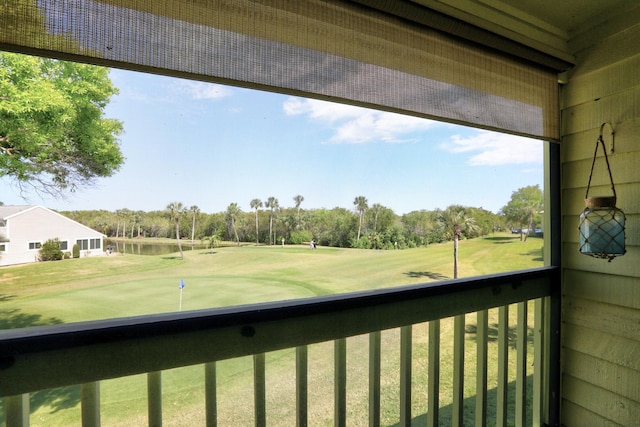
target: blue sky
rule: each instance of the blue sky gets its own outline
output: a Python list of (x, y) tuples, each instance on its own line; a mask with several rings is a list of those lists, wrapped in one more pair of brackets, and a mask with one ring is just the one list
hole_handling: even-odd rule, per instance
[(170, 202), (177, 201), (187, 206), (197, 205), (204, 213), (222, 212), (234, 201), (245, 211), (250, 211), (250, 200), (276, 197), (282, 207), (294, 206), (293, 197), (299, 194), (304, 197), (302, 208), (353, 208), (354, 197), (365, 196), (370, 204), (379, 203), (402, 215), (414, 210), (444, 208), (452, 204), (480, 207), (496, 212), (510, 200), (511, 193), (521, 187), (543, 183), (543, 144), (538, 141), (433, 121), (303, 98), (125, 71), (113, 69), (110, 77), (120, 92), (105, 109), (106, 116), (123, 121), (125, 132), (121, 137), (121, 147), (126, 159), (120, 171), (110, 178), (100, 179), (94, 187), (80, 190), (59, 201), (30, 193), (25, 201), (7, 178), (0, 182), (0, 200), (6, 204), (40, 204), (56, 210), (118, 209), (123, 208), (147, 211), (164, 209)]

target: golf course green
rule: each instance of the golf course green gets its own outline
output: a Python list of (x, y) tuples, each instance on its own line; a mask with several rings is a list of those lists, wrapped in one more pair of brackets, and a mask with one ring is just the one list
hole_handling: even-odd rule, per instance
[[(210, 249), (186, 250), (182, 260), (178, 254), (148, 256), (112, 254), (105, 256), (0, 268), (1, 328), (5, 329), (228, 306), (294, 299), (451, 279), (453, 269), (453, 244), (449, 242), (416, 249), (382, 251), (300, 246), (256, 246), (251, 244)], [(459, 275), (465, 277), (542, 266), (542, 239), (532, 237), (522, 243), (517, 235), (496, 234), (487, 237), (461, 241), (459, 251)], [(176, 426), (204, 425), (204, 366), (193, 366), (163, 372), (163, 418), (166, 425)], [(251, 357), (217, 362), (219, 426), (253, 425), (252, 372)], [(146, 426), (146, 375), (101, 382), (101, 415), (104, 426)], [(267, 421), (269, 425), (295, 426), (295, 355), (292, 349), (267, 354)], [(309, 346), (309, 425), (333, 425), (333, 342)], [(79, 386), (33, 393), (31, 397), (31, 426), (57, 426), (80, 425)], [(367, 425), (367, 367), (368, 337), (348, 338), (348, 426)], [(397, 425), (399, 413), (399, 330), (383, 331), (382, 425)], [(412, 398), (413, 412), (418, 419), (425, 413), (426, 404), (427, 324), (414, 325), (414, 392)], [(451, 339), (452, 322), (445, 318), (442, 322), (441, 377), (441, 416), (445, 420), (450, 403)], [(465, 397), (475, 395), (475, 369), (471, 362), (466, 375)], [(467, 339), (474, 340), (475, 315), (467, 315)], [(466, 347), (467, 359), (474, 361), (475, 348), (470, 344)], [(491, 311), (489, 323), (495, 325), (497, 315)], [(4, 418), (4, 406), (0, 405), (0, 423)], [(489, 381), (495, 381), (496, 373), (490, 373)], [(490, 353), (495, 352), (495, 345), (490, 345)]]

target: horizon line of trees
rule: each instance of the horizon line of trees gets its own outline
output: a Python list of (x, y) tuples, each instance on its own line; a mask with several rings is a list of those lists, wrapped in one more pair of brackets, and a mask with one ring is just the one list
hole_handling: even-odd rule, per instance
[[(252, 212), (243, 212), (237, 203), (231, 203), (225, 212), (210, 214), (202, 213), (197, 206), (186, 207), (178, 201), (169, 203), (164, 210), (147, 212), (122, 209), (115, 211), (70, 211), (66, 215), (110, 237), (174, 237), (180, 246), (181, 236), (207, 241), (228, 240), (269, 244), (308, 242), (313, 239), (320, 245), (380, 249), (412, 247), (443, 241), (477, 237), (510, 227), (533, 229), (542, 209), (542, 193), (537, 185), (517, 190), (500, 215), (478, 208), (453, 205), (443, 210), (417, 211), (398, 216), (389, 208), (377, 203), (370, 206), (365, 196), (356, 196), (352, 210), (342, 208), (305, 210), (300, 207), (305, 198), (296, 194), (293, 207), (281, 207), (277, 198), (253, 199), (250, 203)], [(113, 176), (125, 162), (117, 139), (125, 129), (122, 122), (104, 117), (104, 109), (118, 90), (110, 80), (108, 68), (0, 51), (0, 91), (2, 99), (0, 106), (0, 159), (0, 176), (12, 179), (22, 194), (29, 189), (56, 197), (86, 186), (92, 186), (96, 178)]]
[(378, 203), (370, 205), (365, 196), (359, 196), (354, 199), (353, 210), (337, 207), (333, 208), (303, 209), (301, 205), (305, 198), (298, 194), (293, 198), (294, 204), (290, 207), (281, 207), (277, 198), (271, 196), (265, 201), (254, 199), (250, 201), (251, 211), (245, 212), (235, 203), (231, 203), (226, 211), (210, 214), (202, 212), (198, 206), (185, 207), (181, 202), (170, 202), (165, 209), (146, 212), (121, 209), (115, 211), (99, 210), (65, 211), (64, 215), (112, 238), (160, 237), (215, 242), (221, 241), (248, 242), (267, 245), (308, 243), (312, 240), (323, 246), (371, 249), (400, 249), (423, 246), (453, 240), (480, 237), (499, 231), (514, 229), (524, 230), (533, 228), (541, 222), (542, 204), (542, 190), (536, 185), (522, 188), (512, 193), (511, 199), (498, 214), (481, 208), (453, 205), (443, 209), (413, 211), (402, 215), (395, 214), (393, 210)]

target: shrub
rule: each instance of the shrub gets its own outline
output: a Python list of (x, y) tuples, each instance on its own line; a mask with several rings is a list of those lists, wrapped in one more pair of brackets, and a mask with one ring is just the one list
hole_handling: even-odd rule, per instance
[(293, 244), (300, 244), (311, 241), (313, 237), (311, 231), (305, 230), (303, 231), (294, 231), (290, 233), (289, 243)]
[(50, 261), (59, 260), (63, 259), (63, 253), (60, 247), (60, 243), (58, 238), (47, 240), (42, 246), (39, 252), (39, 259), (42, 261)]
[(79, 258), (80, 256), (80, 249), (78, 244), (74, 244), (72, 250), (73, 258)]
[(222, 241), (220, 237), (216, 234), (202, 238), (202, 242), (206, 242), (206, 248), (209, 249), (213, 249), (217, 247), (221, 244)]
[(351, 248), (362, 249), (371, 249), (372, 247), (371, 241), (369, 239), (367, 235), (362, 235), (358, 241), (355, 237), (350, 240)]

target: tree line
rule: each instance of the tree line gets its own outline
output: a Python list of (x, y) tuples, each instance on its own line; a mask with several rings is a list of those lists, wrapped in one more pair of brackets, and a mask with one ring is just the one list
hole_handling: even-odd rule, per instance
[(390, 208), (377, 203), (370, 204), (365, 196), (358, 196), (354, 200), (352, 209), (337, 207), (330, 209), (303, 209), (304, 196), (298, 195), (293, 197), (289, 207), (282, 206), (277, 198), (269, 197), (263, 201), (257, 198), (250, 201), (251, 211), (243, 211), (237, 203), (231, 203), (224, 212), (205, 213), (197, 206), (185, 206), (179, 202), (171, 202), (163, 209), (149, 212), (120, 209), (115, 211), (97, 210), (69, 211), (62, 214), (112, 238), (131, 238), (154, 237), (187, 239), (193, 241), (217, 241), (250, 242), (267, 245), (290, 244), (302, 244), (315, 240), (320, 246), (372, 249), (402, 249), (449, 241), (459, 238), (474, 238), (513, 228), (525, 230), (539, 224), (542, 207), (542, 192), (537, 185), (515, 190), (509, 203), (497, 214), (482, 208), (452, 205), (445, 209), (421, 210), (399, 215)]
[[(457, 205), (431, 211), (421, 210), (397, 216), (391, 208), (375, 203), (370, 205), (366, 197), (356, 196), (352, 208), (302, 209), (303, 196), (296, 195), (289, 207), (281, 206), (277, 197), (249, 201), (250, 211), (243, 211), (237, 203), (231, 203), (225, 212), (205, 214), (196, 206), (186, 207), (180, 202), (171, 202), (162, 210), (148, 212), (120, 209), (113, 212), (104, 210), (63, 212), (67, 216), (110, 237), (162, 237), (209, 241), (228, 240), (273, 245), (282, 243), (297, 244), (315, 240), (318, 244), (327, 246), (384, 249), (413, 247), (462, 238), (473, 238), (511, 227), (530, 230), (538, 223), (542, 205), (542, 193), (538, 186), (529, 186), (514, 192), (512, 199), (498, 215), (483, 209)], [(120, 121), (104, 117), (104, 109), (118, 90), (112, 83), (107, 68), (4, 52), (0, 53), (0, 178), (13, 179), (21, 194), (32, 188), (35, 192), (59, 196), (83, 187), (90, 187), (96, 178), (112, 176), (125, 162), (117, 139), (124, 129)]]

